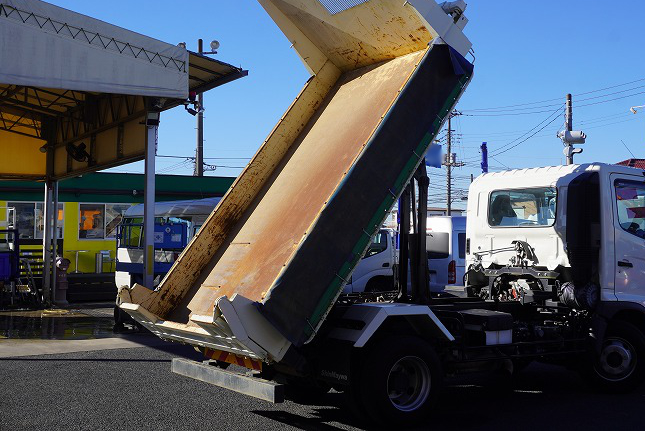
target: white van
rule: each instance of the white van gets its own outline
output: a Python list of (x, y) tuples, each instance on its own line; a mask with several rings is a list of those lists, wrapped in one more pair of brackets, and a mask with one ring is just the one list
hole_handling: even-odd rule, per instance
[(426, 245), (430, 275), (430, 292), (442, 292), (447, 285), (462, 285), (465, 272), (466, 255), (465, 251), (466, 241), (466, 216), (433, 216), (427, 218), (427, 238)]

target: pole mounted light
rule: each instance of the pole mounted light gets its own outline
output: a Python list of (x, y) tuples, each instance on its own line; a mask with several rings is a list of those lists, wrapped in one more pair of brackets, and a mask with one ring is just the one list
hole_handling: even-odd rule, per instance
[(636, 114), (638, 109), (641, 108), (645, 108), (645, 105), (639, 105), (641, 106), (636, 106), (630, 107), (630, 111), (634, 114)]
[(586, 140), (586, 134), (581, 131), (573, 131), (573, 122), (572, 95), (567, 93), (566, 98), (565, 123), (565, 129), (557, 133), (556, 136), (562, 140), (564, 146), (563, 153), (566, 158), (566, 165), (573, 165), (573, 156), (583, 152), (583, 149), (573, 147), (574, 144), (584, 144)]
[(219, 41), (215, 40), (210, 41), (210, 45), (211, 51), (207, 52), (199, 52), (202, 54), (217, 54), (217, 49), (219, 49), (220, 45)]

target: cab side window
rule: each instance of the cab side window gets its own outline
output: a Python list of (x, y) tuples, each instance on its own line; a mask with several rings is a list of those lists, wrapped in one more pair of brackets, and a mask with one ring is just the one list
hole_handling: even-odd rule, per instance
[(616, 194), (616, 203), (618, 215), (618, 221), (622, 229), (632, 234), (641, 238), (645, 238), (645, 184), (639, 182), (623, 180), (618, 180), (614, 183)]
[(382, 252), (387, 249), (387, 234), (385, 231), (381, 231), (375, 235), (372, 239), (372, 241), (364, 257), (365, 258), (375, 255)]

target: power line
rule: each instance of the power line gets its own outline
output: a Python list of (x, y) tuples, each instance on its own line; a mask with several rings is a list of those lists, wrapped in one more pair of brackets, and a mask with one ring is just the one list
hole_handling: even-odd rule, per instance
[(624, 146), (632, 156), (632, 158), (636, 158), (636, 157), (633, 153), (627, 146), (621, 138), (621, 141)]
[(550, 110), (538, 110), (540, 111), (520, 112), (499, 113), (489, 114), (486, 113), (482, 114), (471, 114), (465, 113), (461, 115), (472, 117), (489, 117), (508, 116), (531, 115), (540, 113), (544, 113), (551, 112)]
[[(563, 112), (564, 104), (560, 104), (560, 106), (542, 121), (528, 131), (521, 135), (517, 138), (503, 145), (495, 152), (491, 152), (488, 157), (493, 157), (504, 153), (514, 148), (530, 139), (536, 135), (543, 130), (557, 119), (559, 114)], [(465, 161), (473, 161), (477, 160), (476, 158), (472, 158)], [(522, 139), (529, 134), (531, 135), (523, 139)], [(544, 124), (541, 128), (539, 127)], [(535, 130), (535, 132), (531, 134)]]
[[(250, 160), (250, 158), (248, 157), (206, 157), (203, 159), (208, 160)], [(185, 159), (189, 159), (193, 160), (197, 157), (193, 156), (189, 156), (167, 155), (158, 155), (155, 157), (166, 158)]]
[(632, 94), (614, 98), (606, 100), (584, 104), (580, 105), (576, 104), (576, 108), (595, 105), (609, 102), (623, 99), (634, 96), (639, 95), (645, 94), (645, 90), (640, 92), (634, 93)]
[[(501, 151), (492, 154), (491, 157), (497, 156), (506, 152), (507, 152), (525, 142), (530, 139), (550, 125), (556, 120), (558, 119), (558, 116), (556, 116), (538, 130), (531, 135), (511, 146)], [(560, 113), (559, 111), (558, 114)]]
[[(478, 112), (487, 111), (504, 110), (509, 108), (528, 107), (532, 105), (536, 105), (561, 100), (559, 97), (557, 98), (547, 99), (539, 101), (494, 107), (482, 108), (465, 109), (461, 112)], [(645, 81), (645, 78), (635, 80), (631, 81), (606, 87), (585, 92), (572, 94), (577, 97), (600, 92), (636, 83)], [(522, 108), (525, 109), (538, 109), (537, 105), (530, 108)], [(644, 86), (639, 86), (632, 89), (642, 88)], [(631, 90), (622, 90), (626, 92)], [(596, 96), (598, 98), (604, 96)], [(607, 95), (613, 94), (611, 93)]]

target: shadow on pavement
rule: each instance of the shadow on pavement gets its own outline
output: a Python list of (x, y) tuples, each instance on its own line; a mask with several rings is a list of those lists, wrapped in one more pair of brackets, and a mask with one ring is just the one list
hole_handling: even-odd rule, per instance
[(321, 411), (320, 417), (305, 417), (289, 412), (272, 410), (268, 411), (254, 410), (250, 412), (265, 418), (303, 430), (319, 430), (323, 431), (328, 430), (340, 430), (342, 429), (324, 422), (334, 421), (328, 418), (325, 412), (327, 410), (331, 410), (335, 411), (337, 409), (326, 409)]
[[(562, 367), (540, 364), (533, 364), (517, 376), (510, 385), (506, 382), (502, 384), (492, 376), (483, 376), (468, 384), (454, 381), (446, 385), (442, 391), (434, 412), (429, 418), (427, 425), (411, 429), (419, 430), (500, 430), (619, 429), (642, 429), (642, 420), (640, 412), (645, 404), (645, 385), (635, 392), (627, 394), (607, 394), (597, 392), (585, 383), (577, 374)], [(280, 411), (255, 410), (251, 413), (305, 430), (323, 430), (340, 429), (330, 424), (331, 422), (361, 429), (380, 429), (360, 422), (350, 415), (346, 398), (340, 393), (329, 393), (319, 400), (324, 406), (312, 407), (312, 412), (316, 417), (306, 417)], [(383, 429), (393, 429), (384, 425)]]

